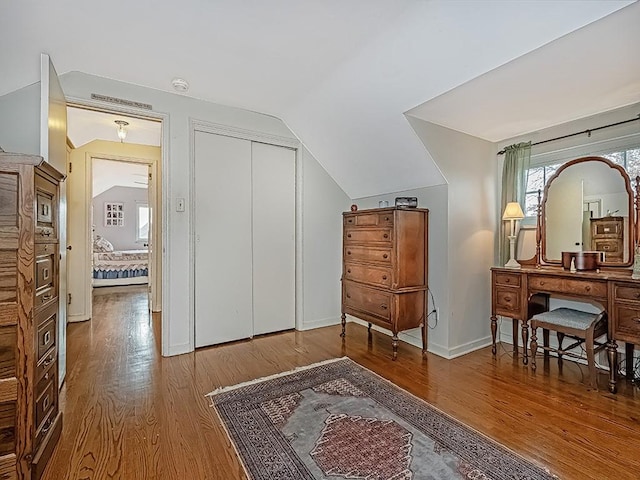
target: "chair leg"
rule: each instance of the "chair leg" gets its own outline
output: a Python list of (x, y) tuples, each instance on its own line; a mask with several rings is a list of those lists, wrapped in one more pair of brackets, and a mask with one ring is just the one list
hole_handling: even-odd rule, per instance
[(589, 328), (586, 332), (585, 341), (585, 348), (587, 357), (587, 361), (589, 373), (589, 383), (591, 387), (597, 390), (597, 372), (595, 363), (594, 344), (594, 332), (593, 328)]
[(530, 348), (531, 364), (532, 370), (536, 371), (536, 355), (538, 347), (537, 340), (537, 327), (533, 327), (531, 328), (532, 332), (530, 344)]
[[(545, 347), (549, 347), (550, 343), (550, 333), (549, 329), (544, 328), (546, 329), (543, 329), (543, 344)], [(545, 361), (548, 359), (549, 355), (549, 351), (545, 349), (544, 352)]]
[(558, 361), (562, 363), (562, 345), (565, 335), (565, 334), (561, 332), (557, 332), (558, 348)]

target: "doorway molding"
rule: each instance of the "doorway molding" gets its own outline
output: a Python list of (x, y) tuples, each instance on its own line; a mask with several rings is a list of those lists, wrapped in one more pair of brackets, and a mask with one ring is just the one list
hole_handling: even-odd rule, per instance
[(161, 122), (161, 153), (160, 182), (156, 185), (161, 185), (160, 226), (162, 245), (162, 249), (160, 253), (161, 295), (162, 300), (161, 333), (162, 356), (171, 356), (169, 335), (170, 329), (170, 320), (169, 316), (170, 308), (169, 282), (170, 274), (169, 268), (170, 262), (169, 254), (166, 245), (168, 245), (169, 194), (169, 140), (170, 136), (169, 121), (169, 114), (157, 112), (151, 112), (145, 109), (113, 105), (98, 101), (82, 98), (66, 96), (67, 106), (90, 109), (100, 112), (122, 114), (138, 118)]

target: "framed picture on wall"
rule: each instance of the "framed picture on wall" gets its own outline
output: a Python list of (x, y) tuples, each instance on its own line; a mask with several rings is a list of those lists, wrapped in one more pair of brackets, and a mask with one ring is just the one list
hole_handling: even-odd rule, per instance
[(105, 202), (104, 215), (104, 226), (124, 226), (124, 204), (119, 202)]

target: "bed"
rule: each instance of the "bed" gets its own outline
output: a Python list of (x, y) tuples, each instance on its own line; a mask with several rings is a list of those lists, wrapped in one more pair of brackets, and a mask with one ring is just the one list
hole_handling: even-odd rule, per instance
[(93, 287), (121, 285), (144, 284), (148, 283), (148, 250), (98, 251), (101, 248), (96, 248), (96, 244), (94, 241), (93, 266)]

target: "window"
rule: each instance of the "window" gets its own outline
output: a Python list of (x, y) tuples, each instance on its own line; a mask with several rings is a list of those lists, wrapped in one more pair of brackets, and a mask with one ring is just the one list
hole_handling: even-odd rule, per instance
[[(537, 195), (538, 189), (543, 190), (549, 179), (553, 176), (560, 166), (567, 161), (544, 165), (538, 165), (530, 167), (528, 171), (524, 212), (526, 217), (536, 217), (537, 213)], [(631, 149), (609, 151), (605, 153), (598, 153), (597, 155), (608, 159), (624, 168), (632, 180), (632, 187), (635, 183), (634, 178), (640, 175), (640, 147), (630, 148)]]
[(137, 206), (137, 218), (136, 241), (139, 242), (144, 242), (148, 241), (149, 235), (150, 212), (147, 204), (138, 203)]

